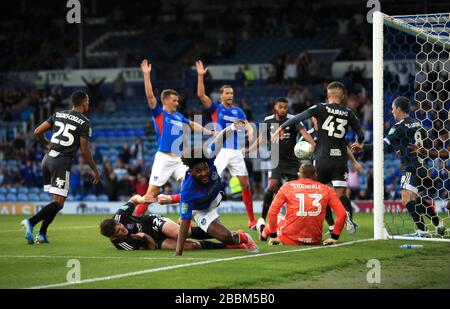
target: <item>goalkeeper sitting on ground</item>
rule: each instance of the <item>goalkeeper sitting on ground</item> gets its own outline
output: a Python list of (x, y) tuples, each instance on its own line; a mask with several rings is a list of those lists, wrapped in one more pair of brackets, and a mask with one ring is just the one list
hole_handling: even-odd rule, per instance
[[(342, 204), (333, 189), (323, 184), (316, 181), (316, 169), (311, 163), (301, 164), (299, 171), (299, 179), (285, 183), (280, 189), (271, 205), (268, 216), (268, 223), (261, 234), (259, 239), (266, 240), (270, 235), (269, 244), (298, 245), (316, 245), (322, 243), (323, 223), (327, 207), (330, 206), (336, 215), (336, 222), (330, 238), (323, 241), (324, 245), (335, 244), (338, 239), (344, 225), (346, 217), (346, 212)], [(280, 209), (286, 203), (286, 216), (279, 215)]]

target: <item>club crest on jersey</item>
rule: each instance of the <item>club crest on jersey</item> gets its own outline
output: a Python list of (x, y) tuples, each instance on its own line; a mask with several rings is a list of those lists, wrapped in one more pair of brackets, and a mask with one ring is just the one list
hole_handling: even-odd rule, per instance
[(65, 180), (63, 180), (58, 177), (56, 180), (56, 186), (59, 188), (63, 188), (65, 183)]
[(182, 203), (181, 206), (181, 213), (183, 214), (187, 214), (188, 212), (188, 204), (186, 203)]
[(153, 180), (155, 181), (158, 180), (158, 176), (153, 176)]
[(201, 222), (200, 223), (201, 225), (205, 225), (206, 223), (206, 218), (202, 218)]
[(217, 180), (219, 176), (218, 177), (218, 173), (214, 171), (211, 175), (211, 179), (213, 180)]
[(132, 230), (134, 228), (134, 224), (130, 223), (129, 225), (128, 223), (126, 227), (128, 230)]
[(236, 110), (232, 110), (232, 114), (237, 115), (238, 113), (238, 111)]

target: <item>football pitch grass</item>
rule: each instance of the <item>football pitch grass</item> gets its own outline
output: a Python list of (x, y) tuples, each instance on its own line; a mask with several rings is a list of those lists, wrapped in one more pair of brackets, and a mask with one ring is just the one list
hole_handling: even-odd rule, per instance
[[(243, 250), (203, 250), (185, 251), (182, 257), (174, 257), (172, 250), (140, 251), (120, 251), (115, 249), (108, 240), (99, 234), (99, 224), (102, 219), (110, 216), (90, 215), (59, 215), (50, 227), (48, 233), (51, 244), (27, 245), (19, 225), (24, 216), (0, 216), (0, 288), (154, 288), (179, 289), (200, 288), (237, 289), (254, 288), (404, 288), (450, 288), (450, 243), (402, 241), (373, 241), (373, 216), (369, 214), (356, 214), (355, 221), (360, 225), (356, 235), (349, 235), (344, 228), (338, 246), (304, 246), (300, 247), (282, 246), (270, 246), (258, 240), (260, 254), (250, 254)], [(247, 221), (245, 215), (221, 215), (222, 222), (231, 229), (243, 229)], [(80, 261), (81, 282), (73, 284), (67, 282), (67, 275), (71, 268), (66, 265), (71, 258)], [(380, 260), (381, 283), (367, 283), (367, 274), (371, 270), (366, 263), (372, 259)], [(406, 250), (398, 247), (405, 243), (421, 243), (423, 248)], [(253, 238), (257, 240), (257, 232), (251, 231)]]

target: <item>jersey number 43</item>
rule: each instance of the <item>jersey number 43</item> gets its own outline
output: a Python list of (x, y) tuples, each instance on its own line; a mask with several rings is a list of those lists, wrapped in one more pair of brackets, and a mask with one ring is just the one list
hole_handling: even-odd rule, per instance
[[(343, 138), (346, 132), (345, 129), (345, 125), (347, 124), (347, 120), (345, 119), (335, 118), (332, 116), (328, 116), (322, 126), (322, 129), (328, 131), (328, 136), (333, 136), (337, 138)], [(336, 119), (336, 128), (335, 126), (335, 122), (332, 120)]]

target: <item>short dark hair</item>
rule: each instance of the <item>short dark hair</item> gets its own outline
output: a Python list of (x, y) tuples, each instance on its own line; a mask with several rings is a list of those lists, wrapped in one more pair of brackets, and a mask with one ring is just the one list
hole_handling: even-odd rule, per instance
[(100, 225), (100, 233), (104, 236), (108, 237), (112, 237), (115, 234), (116, 230), (116, 226), (117, 224), (115, 220), (111, 219), (106, 219), (102, 221)]
[(316, 178), (316, 170), (313, 164), (309, 163), (303, 163), (300, 167), (300, 174), (302, 178), (306, 178), (315, 180)]
[(202, 146), (202, 151), (200, 155), (198, 153), (198, 149), (196, 152), (196, 147), (191, 147), (189, 152), (188, 153), (184, 153), (181, 159), (184, 165), (185, 165), (191, 169), (197, 165), (201, 163), (208, 162), (209, 159), (204, 155), (203, 151), (203, 147)]
[(224, 85), (219, 89), (219, 93), (222, 94), (223, 94), (223, 91), (227, 88), (234, 88), (230, 85)]
[(279, 97), (275, 99), (274, 104), (276, 105), (278, 103), (289, 103), (287, 99), (288, 98), (283, 97)]
[(83, 103), (86, 98), (87, 100), (87, 94), (83, 91), (74, 91), (71, 96), (71, 100), (73, 104), (75, 107), (79, 106)]
[(402, 112), (407, 113), (409, 112), (411, 103), (409, 99), (405, 97), (401, 96), (399, 97), (397, 97), (393, 102), (393, 103), (395, 107), (400, 109)]
[(161, 96), (161, 100), (164, 102), (169, 96), (174, 95), (178, 97), (179, 97), (179, 95), (177, 91), (172, 89), (166, 89), (162, 91)]
[(346, 91), (344, 84), (340, 82), (336, 81), (333, 82), (332, 82), (327, 86), (327, 90), (333, 90), (337, 89), (342, 91), (343, 95), (344, 93), (345, 95)]

